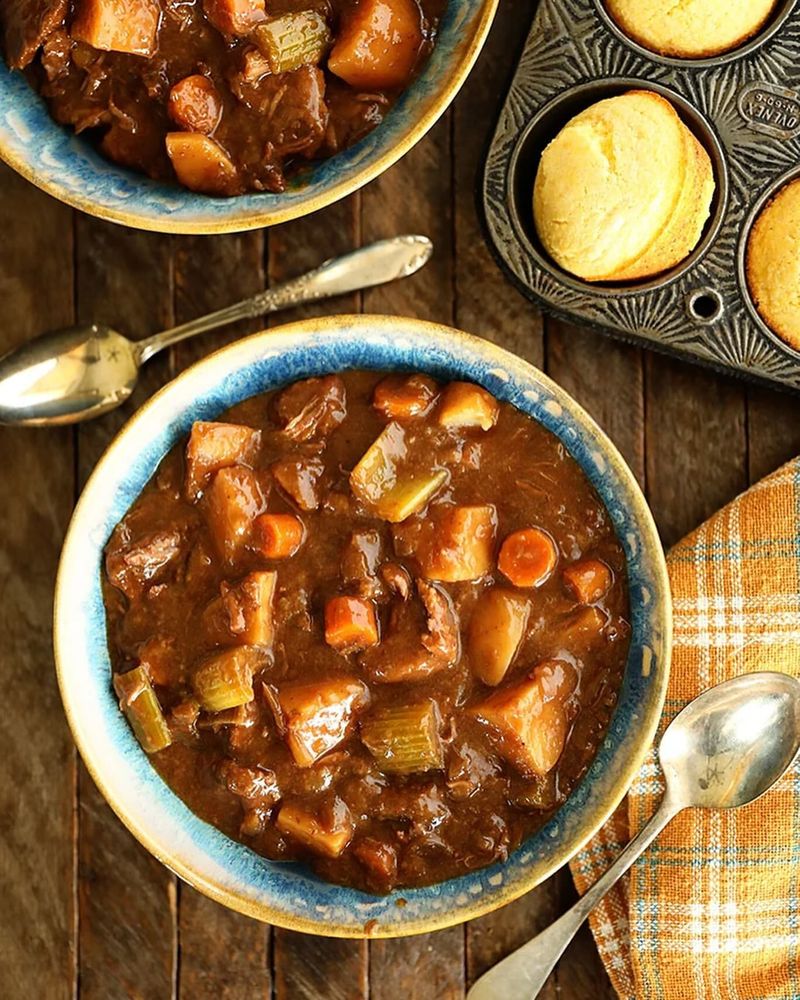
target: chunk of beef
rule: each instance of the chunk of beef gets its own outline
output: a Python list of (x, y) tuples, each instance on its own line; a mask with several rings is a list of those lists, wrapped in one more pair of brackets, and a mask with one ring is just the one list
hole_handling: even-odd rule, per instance
[(163, 578), (167, 569), (181, 551), (181, 533), (176, 529), (166, 529), (152, 532), (126, 544), (116, 546), (112, 543), (107, 552), (106, 559), (106, 571), (110, 581), (131, 599), (138, 597), (150, 585)]
[(278, 398), (276, 407), (277, 415), (283, 426), (283, 433), (294, 441), (305, 441), (325, 437), (343, 421), (346, 415), (346, 395), (344, 383), (337, 374), (318, 378), (311, 378), (294, 384), (282, 392)]
[(63, 26), (69, 6), (68, 0), (4, 0), (0, 5), (0, 19), (4, 35), (6, 60), (11, 69), (21, 69), (27, 66), (47, 39), (50, 33)]
[(422, 579), (417, 579), (417, 589), (427, 614), (427, 632), (422, 635), (422, 644), (427, 650), (440, 656), (451, 664), (458, 660), (460, 649), (460, 638), (458, 621), (449, 596), (442, 588)]
[(251, 68), (245, 67), (245, 71), (231, 78), (231, 89), (244, 105), (264, 117), (271, 139), (266, 158), (273, 156), (279, 159), (291, 155), (314, 156), (322, 144), (327, 128), (329, 112), (325, 100), (325, 80), (323, 72), (318, 67), (304, 66), (297, 70), (282, 74), (261, 76), (254, 81)]
[(298, 456), (279, 460), (270, 467), (272, 473), (281, 490), (303, 511), (316, 510), (320, 506), (322, 492), (320, 480), (324, 471), (324, 465), (317, 456)]
[(364, 651), (358, 659), (369, 679), (377, 683), (401, 683), (422, 681), (446, 668), (449, 661), (438, 652), (427, 648), (422, 641), (426, 626), (424, 614), (417, 601), (405, 601), (393, 606), (387, 636), (376, 646)]
[(374, 599), (383, 595), (384, 588), (376, 573), (382, 557), (382, 541), (380, 533), (377, 529), (362, 529), (351, 533), (342, 553), (340, 565), (341, 578), (344, 584), (353, 588), (358, 595), (365, 598)]
[(390, 591), (405, 601), (410, 596), (412, 583), (410, 575), (406, 569), (397, 563), (391, 562), (387, 562), (380, 569), (380, 574), (381, 578)]

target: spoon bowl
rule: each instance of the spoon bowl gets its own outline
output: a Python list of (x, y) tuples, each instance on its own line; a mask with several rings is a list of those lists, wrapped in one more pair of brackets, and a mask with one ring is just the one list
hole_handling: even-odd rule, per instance
[(800, 681), (783, 673), (760, 672), (736, 677), (703, 693), (680, 712), (666, 730), (660, 744), (659, 757), (670, 799), (680, 808), (734, 808), (747, 804), (764, 794), (786, 770), (800, 749)]
[(32, 340), (0, 359), (0, 423), (32, 425), (60, 425), (99, 416), (121, 404), (131, 395), (137, 380), (140, 362), (136, 345), (121, 334), (108, 327), (95, 324), (84, 324), (45, 334)]

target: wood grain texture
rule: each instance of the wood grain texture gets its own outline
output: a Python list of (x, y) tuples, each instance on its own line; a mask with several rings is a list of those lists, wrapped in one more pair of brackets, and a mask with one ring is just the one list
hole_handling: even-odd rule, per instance
[(383, 940), (370, 942), (370, 1000), (461, 1000), (464, 994), (464, 930), (461, 925), (434, 933), (397, 940)]
[[(225, 908), (180, 882), (178, 888), (178, 923), (179, 963), (176, 989), (181, 1000), (257, 1000), (270, 997), (272, 986), (269, 954), (271, 929), (259, 922)], [(227, 237), (193, 237), (177, 241), (174, 250), (175, 321), (181, 323), (259, 292), (265, 287), (265, 236), (260, 231)], [(224, 328), (178, 344), (172, 349), (172, 363), (176, 373), (222, 346), (262, 327), (262, 321), (250, 320)]]
[[(132, 997), (138, 1000), (166, 1000), (173, 995), (177, 957), (176, 879), (132, 838), (106, 804), (85, 769), (81, 768), (79, 786), (79, 943), (80, 997), (89, 1000), (115, 1000)], [(133, 231), (78, 216), (76, 234), (77, 276), (77, 311), (79, 319), (105, 323), (138, 338), (169, 325), (173, 320), (172, 239)], [(168, 356), (155, 359), (144, 368), (135, 394), (124, 407), (96, 421), (81, 425), (77, 433), (79, 481), (84, 482), (109, 440), (131, 413), (171, 375)]]
[(645, 480), (644, 444), (645, 426), (643, 370), (642, 351), (625, 344), (599, 337), (595, 333), (552, 319), (547, 320), (547, 373), (573, 396), (590, 414), (616, 445), (643, 487)]
[(747, 387), (747, 414), (748, 476), (750, 483), (754, 483), (786, 462), (800, 454), (800, 397), (795, 394), (782, 393), (755, 387)]
[(747, 453), (745, 423), (745, 386), (741, 383), (660, 355), (646, 354), (645, 381), (647, 495), (665, 546), (672, 545), (744, 489), (747, 484)]
[[(76, 987), (74, 852), (74, 795), (76, 758), (60, 702), (53, 663), (51, 629), (52, 599), (58, 556), (74, 497), (74, 438), (71, 429), (27, 430), (0, 427), (0, 456), (4, 501), (0, 509), (0, 670), (6, 694), (6, 709), (0, 716), (0, 968), (0, 997), (72, 998)], [(4, 320), (0, 327), (0, 353), (47, 329), (69, 324), (73, 317), (73, 246), (71, 213), (30, 186), (4, 167), (0, 167), (0, 292)]]
[(369, 996), (368, 952), (361, 942), (319, 937), (276, 929), (274, 950), (275, 983), (274, 1000), (362, 1000)]

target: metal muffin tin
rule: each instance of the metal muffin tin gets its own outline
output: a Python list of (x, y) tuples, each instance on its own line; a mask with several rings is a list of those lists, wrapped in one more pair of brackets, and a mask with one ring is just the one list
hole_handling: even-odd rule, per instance
[[(541, 0), (489, 151), (482, 189), (487, 229), (499, 262), (523, 292), (553, 313), (608, 334), (758, 380), (800, 390), (800, 355), (769, 330), (755, 309), (745, 280), (745, 252), (748, 235), (758, 213), (786, 182), (800, 175), (800, 11), (794, 0), (779, 3), (772, 18), (759, 35), (735, 51), (713, 58), (682, 60), (653, 54), (628, 38), (609, 17), (601, 0)], [(709, 219), (698, 247), (679, 266), (654, 279), (626, 284), (591, 284), (567, 274), (546, 255), (535, 232), (532, 207), (533, 183), (541, 150), (573, 115), (595, 102), (633, 88), (653, 90), (668, 98), (707, 150), (714, 166), (716, 189)]]

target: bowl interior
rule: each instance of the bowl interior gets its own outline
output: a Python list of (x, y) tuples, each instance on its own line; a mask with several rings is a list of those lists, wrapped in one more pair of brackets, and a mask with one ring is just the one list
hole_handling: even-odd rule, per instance
[(328, 160), (318, 162), (291, 183), (282, 194), (255, 193), (224, 199), (194, 193), (175, 184), (160, 183), (106, 161), (90, 143), (52, 121), (46, 106), (20, 72), (9, 72), (0, 59), (0, 156), (22, 175), (54, 196), (89, 213), (130, 226), (158, 231), (192, 233), (234, 231), (274, 224), (315, 211), (355, 190), (390, 166), (424, 135), (446, 108), (465, 79), (489, 29), (498, 0), (450, 0), (444, 14), (437, 43), (423, 71), (399, 99), (382, 124), (353, 147)]
[[(566, 862), (604, 821), (623, 796), (651, 742), (661, 711), (668, 673), (671, 627), (666, 569), (655, 527), (633, 476), (611, 443), (565, 392), (525, 362), (487, 342), (433, 324), (383, 317), (332, 317), (262, 333), (233, 344), (188, 370), (147, 403), (119, 434), (95, 470), (76, 509), (65, 544), (57, 584), (55, 622), (56, 659), (63, 701), (78, 747), (97, 784), (120, 817), (144, 845), (184, 879), (229, 906), (283, 927), (337, 936), (390, 936), (428, 931), (477, 916), (519, 896)], [(300, 378), (350, 368), (425, 370), (439, 377), (470, 379), (529, 414), (555, 433), (578, 461), (608, 507), (627, 559), (632, 611), (632, 640), (622, 690), (606, 737), (586, 777), (552, 819), (505, 862), (438, 885), (376, 897), (322, 882), (301, 865), (269, 862), (197, 818), (158, 776), (119, 712), (112, 692), (100, 574), (103, 547), (114, 527), (147, 482), (165, 453), (188, 432), (194, 419), (210, 419), (238, 401)]]

